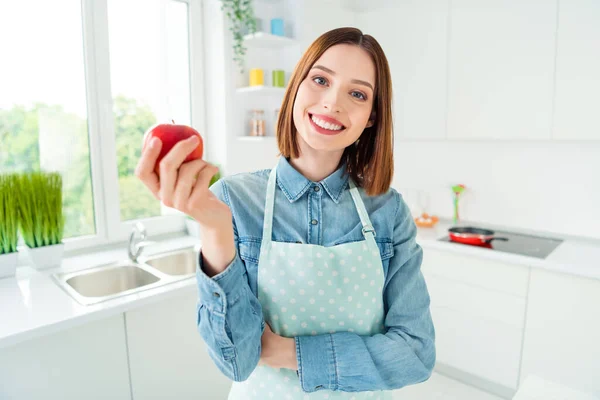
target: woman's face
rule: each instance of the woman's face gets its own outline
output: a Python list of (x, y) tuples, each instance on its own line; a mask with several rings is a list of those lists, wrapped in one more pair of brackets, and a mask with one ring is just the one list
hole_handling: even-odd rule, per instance
[(373, 125), (369, 120), (372, 110), (375, 85), (375, 66), (367, 52), (357, 46), (344, 44), (333, 46), (326, 50), (312, 67), (307, 76), (299, 86), (293, 109), (294, 123), (300, 138), (314, 150), (332, 151), (343, 150), (357, 140), (365, 128)]

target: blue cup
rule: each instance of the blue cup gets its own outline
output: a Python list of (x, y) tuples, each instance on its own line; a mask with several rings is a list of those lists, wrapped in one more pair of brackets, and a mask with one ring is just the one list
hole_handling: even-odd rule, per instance
[(271, 19), (271, 34), (281, 36), (285, 36), (284, 27), (284, 23), (283, 19), (279, 18), (273, 18), (275, 19)]

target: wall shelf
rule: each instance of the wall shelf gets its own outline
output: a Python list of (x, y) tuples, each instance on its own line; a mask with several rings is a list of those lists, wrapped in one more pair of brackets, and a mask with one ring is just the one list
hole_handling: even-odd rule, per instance
[(292, 45), (297, 44), (295, 40), (288, 37), (273, 35), (268, 33), (262, 32), (257, 32), (257, 33), (245, 35), (244, 38), (244, 42), (249, 45), (259, 47), (268, 47), (272, 48), (283, 47)]

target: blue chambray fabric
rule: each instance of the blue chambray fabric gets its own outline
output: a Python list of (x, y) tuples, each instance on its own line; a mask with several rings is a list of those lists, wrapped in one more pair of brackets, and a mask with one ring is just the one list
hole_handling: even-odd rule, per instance
[[(376, 234), (375, 241), (379, 254), (384, 281), (382, 293), (383, 313), (383, 330), (372, 334), (360, 334), (341, 327), (331, 332), (294, 336), (300, 373), (294, 373), (303, 392), (332, 391), (357, 392), (396, 389), (428, 379), (435, 363), (435, 332), (429, 309), (430, 301), (428, 290), (420, 269), (423, 255), (422, 249), (416, 242), (416, 227), (408, 208), (399, 193), (393, 189), (380, 196), (369, 196), (359, 187), (359, 193)], [(263, 310), (258, 298), (259, 263), (265, 213), (265, 202), (270, 169), (225, 177), (211, 187), (212, 192), (230, 207), (233, 216), (236, 256), (224, 272), (210, 278), (202, 270), (202, 256), (198, 261), (197, 278), (199, 294), (197, 313), (198, 329), (216, 366), (228, 377), (237, 382), (246, 381), (256, 368), (260, 357), (262, 333), (265, 325)], [(320, 182), (312, 182), (296, 171), (283, 156), (278, 162), (272, 225), (272, 241), (281, 243), (310, 244), (329, 247), (363, 241), (363, 227), (349, 189), (349, 180), (342, 167)], [(358, 313), (358, 307), (350, 302), (343, 306)], [(294, 305), (300, 313), (301, 302)], [(368, 265), (356, 265), (366, 269)]]

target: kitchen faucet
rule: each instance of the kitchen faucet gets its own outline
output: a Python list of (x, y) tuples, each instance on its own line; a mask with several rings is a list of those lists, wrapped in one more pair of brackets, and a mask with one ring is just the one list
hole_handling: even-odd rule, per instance
[[(144, 248), (151, 245), (157, 244), (157, 242), (151, 241), (146, 240), (147, 235), (145, 227), (141, 222), (136, 222), (133, 227), (132, 231), (129, 238), (128, 251), (129, 257), (132, 262), (137, 263), (137, 259), (141, 254)], [(136, 237), (139, 236), (139, 239)]]

